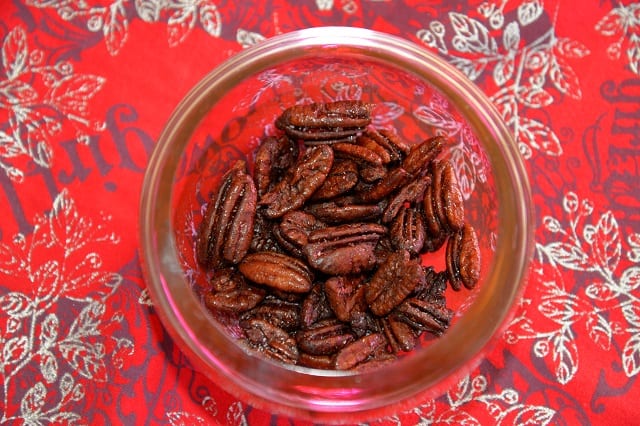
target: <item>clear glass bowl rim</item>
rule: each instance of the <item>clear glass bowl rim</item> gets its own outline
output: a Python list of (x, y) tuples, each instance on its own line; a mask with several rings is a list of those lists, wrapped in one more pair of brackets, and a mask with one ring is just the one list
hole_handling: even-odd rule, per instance
[[(350, 27), (318, 27), (295, 31), (273, 37), (235, 55), (210, 72), (187, 94), (174, 111), (160, 136), (146, 170), (140, 203), (139, 233), (143, 273), (151, 298), (164, 326), (195, 367), (244, 400), (265, 409), (290, 415), (332, 421), (378, 416), (435, 397), (476, 364), (483, 352), (499, 334), (524, 286), (533, 244), (534, 211), (526, 170), (509, 129), (484, 93), (461, 73), (442, 59), (406, 39), (372, 30)], [(429, 347), (383, 369), (356, 374), (287, 367), (250, 355), (233, 342), (228, 335), (217, 328), (190, 290), (179, 261), (172, 226), (171, 189), (181, 154), (200, 121), (229, 88), (248, 77), (276, 64), (314, 54), (319, 50), (326, 54), (350, 54), (359, 55), (401, 68), (428, 81), (446, 96), (469, 122), (481, 141), (495, 141), (482, 146), (490, 160), (495, 179), (498, 202), (498, 235), (495, 259), (473, 304), (453, 327)], [(483, 327), (477, 327), (480, 318)]]

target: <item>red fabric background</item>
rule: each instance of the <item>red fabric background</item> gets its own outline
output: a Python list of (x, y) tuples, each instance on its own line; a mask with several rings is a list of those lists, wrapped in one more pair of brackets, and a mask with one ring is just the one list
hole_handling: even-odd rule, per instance
[[(209, 70), (244, 47), (276, 34), (310, 26), (345, 25), (371, 28), (407, 38), (459, 65), (462, 57), (475, 67), (464, 69), (494, 101), (518, 138), (532, 182), (537, 213), (536, 252), (529, 284), (517, 313), (505, 334), (471, 374), (439, 398), (372, 424), (634, 424), (638, 412), (640, 353), (640, 13), (639, 2), (594, 0), (584, 2), (528, 0), (499, 1), (323, 0), (297, 2), (202, 0), (89, 0), (81, 3), (64, 0), (3, 1), (0, 5), (0, 166), (0, 380), (0, 424), (137, 424), (168, 425), (219, 424), (306, 424), (256, 409), (230, 395), (193, 370), (165, 332), (150, 304), (139, 269), (137, 232), (138, 202), (145, 165), (161, 128), (178, 102)], [(470, 25), (476, 41), (487, 35), (496, 40), (497, 54), (482, 70), (476, 67), (484, 52), (463, 52), (452, 41), (462, 22)], [(427, 35), (436, 20), (446, 29), (443, 44), (429, 45)], [(518, 89), (521, 97), (505, 101), (504, 88)], [(203, 10), (218, 19), (201, 20)]]

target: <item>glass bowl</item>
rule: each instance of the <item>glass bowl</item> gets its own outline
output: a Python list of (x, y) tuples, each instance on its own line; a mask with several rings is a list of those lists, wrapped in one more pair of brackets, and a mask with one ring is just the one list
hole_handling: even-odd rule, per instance
[[(198, 369), (222, 387), (243, 400), (271, 412), (323, 422), (354, 422), (403, 410), (442, 393), (478, 362), (502, 328), (524, 285), (532, 248), (533, 208), (526, 172), (509, 130), (484, 94), (452, 66), (416, 45), (398, 37), (363, 29), (340, 27), (324, 27), (297, 31), (271, 38), (240, 53), (218, 66), (187, 94), (168, 121), (148, 165), (142, 192), (140, 220), (141, 256), (145, 278), (154, 306), (169, 333)], [(200, 291), (207, 286), (207, 275), (195, 262), (195, 240), (205, 203), (217, 186), (223, 173), (238, 159), (251, 159), (251, 153), (265, 135), (275, 134), (274, 120), (286, 107), (299, 103), (336, 101), (346, 99), (358, 99), (375, 104), (372, 125), (379, 128), (393, 127), (409, 145), (438, 134), (446, 135), (449, 141), (442, 156), (451, 160), (465, 200), (465, 217), (477, 230), (482, 262), (482, 275), (474, 290), (447, 291), (447, 303), (456, 313), (448, 330), (441, 338), (423, 340), (417, 349), (382, 368), (360, 372), (330, 371), (283, 365), (244, 349), (236, 340), (235, 325), (215, 319), (201, 302)], [(444, 262), (434, 257), (425, 261), (442, 270)]]

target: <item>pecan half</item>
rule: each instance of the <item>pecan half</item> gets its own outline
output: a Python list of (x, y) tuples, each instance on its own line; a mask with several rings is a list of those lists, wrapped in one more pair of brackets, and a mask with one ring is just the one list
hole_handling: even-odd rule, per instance
[(348, 344), (355, 340), (354, 336), (351, 332), (348, 325), (336, 319), (326, 319), (312, 325), (308, 328), (300, 331), (296, 334), (296, 340), (300, 349), (305, 352), (315, 355), (327, 355), (335, 353)]
[(338, 319), (342, 321), (349, 322), (357, 312), (363, 312), (366, 308), (364, 297), (365, 287), (361, 285), (363, 280), (354, 277), (344, 276), (335, 276), (328, 279), (324, 284), (324, 291), (332, 310)]
[(396, 308), (394, 312), (398, 319), (405, 322), (417, 330), (427, 331), (435, 335), (441, 335), (449, 326), (453, 313), (451, 310), (446, 307), (428, 300), (423, 300), (416, 298), (409, 298)]
[(380, 236), (387, 232), (386, 227), (373, 223), (354, 223), (328, 227), (313, 231), (309, 236), (308, 243), (304, 248), (304, 252), (309, 263), (312, 267), (330, 275), (338, 275), (355, 274), (369, 270), (375, 266), (376, 260), (374, 250)]
[(266, 207), (264, 212), (267, 217), (272, 219), (280, 217), (289, 211), (297, 209), (303, 205), (324, 182), (333, 164), (333, 150), (327, 146), (321, 146), (307, 149), (299, 161), (294, 167), (292, 173), (278, 183), (272, 190), (267, 193), (259, 200), (259, 204)]
[(289, 335), (286, 331), (281, 328), (274, 325), (263, 319), (257, 318), (253, 318), (243, 322), (241, 325), (249, 342), (262, 354), (266, 355), (271, 358), (289, 364), (296, 364), (299, 357), (299, 351), (295, 339)]
[(449, 281), (453, 290), (459, 290), (463, 284), (468, 289), (474, 288), (478, 281), (480, 276), (480, 250), (476, 234), (474, 228), (466, 222), (462, 229), (450, 236), (447, 244), (446, 255), (446, 262)]
[(313, 204), (307, 207), (307, 211), (320, 220), (326, 223), (334, 224), (339, 223), (353, 222), (371, 220), (381, 215), (383, 209), (377, 204), (357, 204), (345, 203), (339, 200)]
[(352, 369), (359, 365), (364, 363), (372, 357), (373, 357), (376, 352), (383, 350), (387, 342), (383, 334), (377, 333), (374, 333), (364, 336), (342, 348), (336, 355), (335, 360), (335, 368), (338, 370), (345, 370)]
[(268, 296), (257, 306), (243, 314), (240, 319), (240, 323), (253, 319), (261, 319), (287, 331), (296, 331), (300, 326), (300, 311), (299, 304), (282, 300), (271, 296)]
[(212, 268), (226, 262), (233, 264), (240, 262), (250, 248), (253, 236), (257, 197), (256, 189), (253, 181), (246, 171), (246, 162), (238, 161), (228, 173), (223, 177), (221, 186), (216, 194), (212, 195), (199, 230), (199, 234), (197, 240), (196, 255), (198, 262), (205, 267)]
[(371, 121), (371, 105), (358, 101), (339, 101), (330, 103), (316, 103), (301, 105), (297, 105), (287, 108), (276, 120), (276, 127), (291, 137), (298, 138), (310, 144), (354, 139)]
[(345, 193), (352, 189), (358, 182), (358, 166), (354, 161), (345, 159), (335, 161), (323, 184), (316, 190), (311, 198), (313, 200), (327, 200), (336, 197)]
[(297, 159), (299, 154), (297, 144), (286, 136), (278, 137), (269, 136), (262, 140), (255, 154), (253, 174), (258, 195), (260, 197), (269, 191), (283, 173), (294, 164)]
[(312, 275), (307, 265), (300, 260), (284, 254), (272, 252), (259, 252), (248, 254), (238, 266), (241, 273), (249, 280), (255, 283), (267, 286), (282, 291), (296, 293), (306, 293), (311, 289), (312, 283)]
[(376, 271), (367, 286), (365, 297), (370, 309), (375, 315), (383, 316), (389, 313), (405, 299), (415, 288), (419, 286), (424, 279), (424, 272), (418, 260), (411, 259), (408, 251), (402, 251), (389, 255)]
[(421, 251), (424, 245), (426, 233), (423, 216), (420, 210), (413, 207), (402, 207), (391, 224), (389, 230), (390, 241), (397, 250), (406, 250), (413, 256), (418, 255)]
[(426, 172), (434, 159), (442, 152), (444, 146), (445, 138), (441, 136), (436, 136), (431, 138), (430, 138), (417, 145), (412, 146), (410, 151), (402, 163), (402, 168), (415, 177), (416, 177)]
[(385, 129), (368, 129), (357, 139), (357, 143), (375, 151), (379, 154), (385, 164), (390, 163), (396, 163), (401, 161), (410, 151), (410, 147), (400, 139), (400, 138), (395, 132)]

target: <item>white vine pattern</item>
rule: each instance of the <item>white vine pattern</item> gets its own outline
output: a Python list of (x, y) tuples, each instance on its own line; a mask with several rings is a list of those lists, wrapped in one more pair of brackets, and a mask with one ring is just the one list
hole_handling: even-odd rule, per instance
[(543, 0), (525, 0), (518, 7), (515, 19), (506, 23), (504, 11), (508, 0), (500, 1), (491, 0), (483, 3), (477, 9), (478, 19), (456, 12), (449, 12), (449, 27), (437, 20), (417, 32), (417, 37), (426, 45), (435, 50), (472, 80), (477, 80), (486, 73), (490, 73), (497, 89), (490, 96), (508, 126), (512, 128), (520, 150), (524, 158), (530, 158), (535, 150), (550, 156), (562, 155), (563, 150), (559, 137), (547, 124), (526, 114), (528, 108), (539, 109), (549, 106), (560, 96), (567, 96), (579, 100), (582, 95), (578, 78), (568, 61), (584, 57), (591, 52), (581, 43), (568, 38), (558, 37), (553, 26), (536, 40), (526, 40), (521, 37), (521, 29), (537, 22), (544, 13)]
[(476, 181), (483, 183), (487, 181), (488, 162), (480, 147), (479, 141), (466, 121), (457, 118), (452, 115), (447, 100), (441, 96), (435, 94), (427, 105), (420, 105), (413, 111), (413, 115), (419, 120), (437, 129), (437, 133), (445, 135), (454, 143), (447, 148), (447, 155), (454, 169), (463, 197), (468, 200), (475, 189)]
[(28, 0), (27, 4), (34, 7), (51, 9), (55, 10), (60, 18), (66, 21), (83, 21), (90, 32), (102, 33), (108, 52), (112, 55), (117, 55), (125, 44), (129, 35), (129, 24), (134, 14), (146, 23), (167, 22), (167, 36), (169, 46), (174, 47), (182, 43), (196, 27), (200, 27), (211, 36), (220, 37), (222, 26), (221, 17), (217, 7), (213, 0), (113, 0), (107, 5), (92, 5), (85, 1), (51, 0)]
[[(483, 424), (482, 420), (473, 416), (470, 411), (487, 414), (493, 419), (492, 425), (534, 425), (544, 426), (550, 424), (556, 413), (553, 409), (542, 406), (526, 404), (520, 401), (520, 395), (515, 389), (509, 388), (502, 389), (500, 393), (491, 393), (487, 378), (482, 375), (464, 377), (448, 391), (446, 397), (447, 407), (438, 407), (438, 400), (431, 400), (409, 411), (404, 412), (402, 416), (412, 415), (417, 418), (415, 423), (422, 426), (447, 424), (454, 425), (479, 426)], [(400, 426), (404, 423), (398, 415), (381, 419), (380, 423)], [(475, 409), (469, 410), (470, 406), (478, 404), (484, 406), (485, 411)]]
[[(36, 217), (33, 232), (30, 236), (16, 235), (11, 243), (0, 242), (0, 281), (10, 276), (27, 285), (21, 287), (24, 291), (5, 291), (0, 297), (0, 379), (2, 383), (0, 406), (0, 424), (18, 424), (38, 425), (46, 423), (85, 424), (81, 414), (71, 410), (86, 397), (86, 383), (109, 381), (109, 363), (115, 368), (122, 368), (125, 358), (133, 352), (133, 342), (112, 332), (123, 322), (124, 315), (119, 311), (107, 316), (107, 303), (121, 285), (122, 275), (103, 269), (101, 255), (94, 251), (98, 246), (115, 244), (120, 240), (105, 225), (109, 218), (102, 218), (101, 222), (81, 216), (68, 192), (64, 189), (54, 201), (52, 210), (48, 215)], [(60, 305), (78, 312), (72, 319), (60, 316)], [(23, 388), (17, 383), (24, 374), (29, 374), (28, 387)], [(20, 407), (18, 412), (8, 412), (6, 407)], [(9, 401), (10, 395), (21, 403)]]
[(105, 130), (105, 122), (91, 119), (88, 110), (89, 102), (104, 85), (105, 79), (99, 76), (87, 74), (76, 74), (71, 63), (67, 61), (60, 61), (52, 65), (44, 64), (44, 53), (37, 49), (30, 49), (26, 33), (22, 26), (17, 26), (6, 35), (2, 44), (2, 73), (4, 78), (0, 80), (0, 169), (13, 181), (21, 183), (24, 179), (24, 164), (20, 163), (21, 158), (30, 160), (42, 167), (50, 167), (53, 160), (52, 138), (57, 137), (69, 126), (75, 131), (74, 136), (79, 143), (88, 143), (90, 139), (89, 133)]
[(633, 3), (626, 6), (622, 5), (615, 7), (597, 23), (595, 29), (604, 36), (610, 37), (614, 37), (615, 41), (608, 46), (607, 51), (608, 56), (614, 60), (619, 60), (624, 50), (625, 52), (629, 67), (633, 73), (640, 75), (640, 3)]
[[(612, 351), (614, 336), (622, 336), (625, 341), (620, 355), (625, 374), (630, 378), (640, 373), (640, 233), (632, 233), (627, 237), (628, 251), (623, 252), (623, 239), (616, 219), (612, 212), (605, 212), (593, 222), (588, 222), (593, 213), (593, 204), (589, 199), (580, 200), (575, 193), (569, 192), (564, 196), (563, 207), (568, 217), (565, 223), (559, 219), (548, 215), (543, 218), (545, 229), (558, 239), (549, 243), (536, 245), (537, 258), (534, 264), (533, 274), (542, 284), (535, 289), (540, 293), (541, 303), (535, 303), (530, 299), (523, 299), (522, 313), (513, 320), (505, 334), (506, 341), (513, 344), (525, 339), (534, 340), (533, 350), (536, 356), (547, 359), (553, 365), (556, 378), (562, 385), (570, 382), (575, 376), (579, 368), (579, 348), (576, 339), (576, 326), (584, 327), (592, 341), (603, 351)], [(586, 284), (577, 291), (567, 288), (562, 278), (566, 274), (561, 272), (561, 268), (585, 274), (589, 277), (580, 280)], [(554, 324), (551, 330), (536, 329), (545, 323), (530, 319), (534, 308)]]

